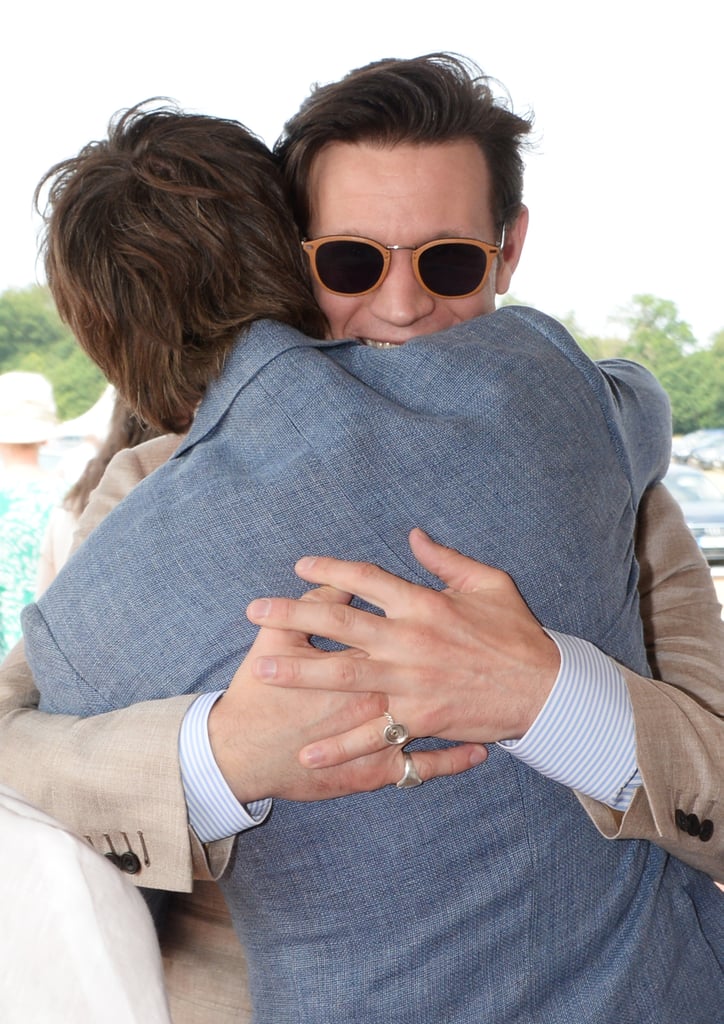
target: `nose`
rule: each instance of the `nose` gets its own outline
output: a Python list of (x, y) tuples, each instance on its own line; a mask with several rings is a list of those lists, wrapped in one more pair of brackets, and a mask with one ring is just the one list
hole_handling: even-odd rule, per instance
[(435, 298), (420, 285), (413, 271), (411, 255), (409, 250), (397, 250), (391, 252), (391, 259), (388, 273), (380, 287), (370, 294), (370, 308), (376, 317), (398, 328), (409, 326), (429, 315), (435, 307)]

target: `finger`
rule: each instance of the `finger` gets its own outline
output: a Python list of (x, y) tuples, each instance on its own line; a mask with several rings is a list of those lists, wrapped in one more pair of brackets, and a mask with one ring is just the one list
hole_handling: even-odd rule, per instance
[(415, 528), (410, 532), (409, 539), (410, 547), (415, 557), (422, 566), (445, 583), (450, 588), (462, 593), (468, 593), (500, 586), (503, 581), (509, 579), (506, 573), (470, 558), (453, 549), (435, 542), (421, 528)]
[[(384, 740), (384, 730), (390, 724), (388, 718), (380, 717), (371, 720), (358, 727), (336, 736), (307, 745), (299, 752), (299, 760), (303, 767), (314, 769), (334, 767), (388, 749), (391, 745)], [(415, 752), (415, 764), (420, 760), (426, 765), (427, 776), (455, 774), (487, 759), (487, 749), (483, 744), (463, 743), (453, 747), (431, 752)], [(436, 755), (428, 759), (427, 755)]]
[[(294, 607), (300, 602), (307, 604), (349, 604), (352, 599), (353, 595), (332, 586), (320, 586), (311, 589), (297, 599), (285, 598), (257, 598), (248, 605), (246, 611), (247, 616), (252, 622), (270, 627), (269, 619), (272, 611), (271, 602), (276, 602), (273, 610), (275, 623), (282, 620), (287, 613), (293, 613)], [(286, 625), (282, 628), (297, 628), (292, 624)]]
[(409, 606), (410, 602), (425, 589), (400, 578), (371, 563), (341, 560), (329, 557), (308, 556), (299, 560), (294, 567), (297, 575), (309, 582), (329, 585), (355, 594), (368, 603), (392, 614), (396, 608), (403, 609)]
[(307, 637), (314, 635), (330, 639), (350, 647), (365, 649), (374, 639), (376, 632), (384, 621), (380, 616), (340, 603), (324, 600), (297, 600), (282, 598), (262, 598), (251, 602), (246, 613), (250, 621), (258, 625), (277, 630), (296, 631)]
[[(256, 652), (275, 649), (279, 652), (300, 647), (309, 648), (309, 639), (313, 631), (309, 630), (305, 631), (302, 625), (292, 624), (286, 629), (277, 629), (273, 623), (260, 617), (255, 618), (249, 615), (249, 609), (253, 606), (263, 607), (269, 599), (258, 599), (247, 608), (247, 618), (256, 624), (264, 627), (257, 636), (254, 646)], [(348, 604), (352, 599), (352, 594), (343, 592), (333, 587), (324, 586), (310, 589), (298, 600), (307, 604)]]
[[(484, 762), (488, 756), (487, 748), (480, 744), (465, 743), (456, 746), (430, 751), (408, 751), (412, 756), (415, 767), (423, 782), (434, 778), (459, 774)], [(400, 779), (404, 772), (404, 760), (400, 774)]]
[[(252, 673), (254, 677), (272, 685), (289, 688), (331, 690), (341, 692), (359, 692), (379, 690), (381, 679), (397, 693), (398, 666), (389, 666), (370, 659), (366, 652), (352, 648), (346, 648), (342, 651), (324, 651), (309, 645), (305, 646), (303, 656), (296, 647), (290, 650), (287, 644), (283, 649), (278, 646), (274, 649), (268, 648), (259, 654), (252, 664)], [(277, 635), (295, 636), (296, 634), (273, 631)]]
[[(265, 647), (258, 647), (252, 653), (251, 670), (253, 677), (267, 684), (281, 688), (331, 691), (352, 693), (379, 691), (380, 667), (372, 663), (366, 652), (348, 648), (342, 651), (323, 651), (305, 642), (302, 652), (295, 638), (299, 635), (293, 632), (268, 630), (277, 637), (290, 637), (295, 639), (270, 644)], [(366, 665), (364, 670), (358, 669), (359, 665)], [(385, 686), (389, 680), (385, 674)]]
[(390, 723), (386, 717), (380, 717), (369, 721), (358, 727), (324, 740), (317, 741), (304, 747), (299, 754), (299, 761), (304, 767), (311, 768), (333, 767), (382, 750), (390, 746), (384, 739), (384, 731)]

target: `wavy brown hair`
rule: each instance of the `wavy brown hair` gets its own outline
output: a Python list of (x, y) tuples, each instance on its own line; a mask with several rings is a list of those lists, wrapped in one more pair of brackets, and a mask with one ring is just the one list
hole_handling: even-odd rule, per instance
[(141, 421), (165, 432), (187, 429), (208, 383), (221, 371), (225, 356), (253, 320), (274, 318), (316, 337), (324, 337), (326, 323), (313, 297), (288, 197), (275, 160), (265, 145), (239, 122), (182, 112), (165, 101), (151, 100), (116, 115), (110, 122), (107, 139), (87, 144), (78, 155), (55, 165), (44, 175), (35, 192), (36, 209), (47, 187), (42, 248), (49, 286), (60, 313), (81, 344)]
[(532, 116), (522, 117), (511, 111), (508, 97), (496, 96), (494, 80), (486, 76), (475, 63), (455, 54), (435, 53), (411, 59), (384, 59), (352, 71), (338, 82), (316, 87), (295, 116), (288, 121), (275, 147), (289, 185), (294, 213), (302, 235), (306, 235), (310, 217), (309, 176), (314, 159), (327, 145), (337, 142), (389, 146), (402, 143), (433, 144), (471, 139), (482, 149), (491, 176), (493, 213), (498, 232), (516, 220), (522, 204), (524, 162), (521, 154), (532, 127)]

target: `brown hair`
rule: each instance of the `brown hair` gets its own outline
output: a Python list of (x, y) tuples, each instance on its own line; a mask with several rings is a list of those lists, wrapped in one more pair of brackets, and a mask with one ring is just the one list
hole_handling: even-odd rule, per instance
[(48, 282), (60, 313), (85, 349), (141, 420), (165, 432), (186, 430), (209, 381), (220, 372), (225, 357), (243, 329), (259, 318), (274, 318), (321, 338), (327, 325), (313, 297), (287, 195), (275, 161), (266, 146), (238, 122), (182, 112), (173, 106), (145, 109), (154, 99), (117, 114), (110, 122), (107, 140), (89, 143), (76, 157), (58, 163), (45, 174), (34, 194), (37, 209), (42, 189), (49, 183), (43, 249)]
[(312, 162), (325, 146), (335, 142), (357, 143), (366, 142), (386, 146), (403, 143), (433, 144), (470, 139), (479, 145), (487, 161), (492, 183), (493, 215), (499, 232), (517, 219), (522, 203), (524, 166), (521, 151), (532, 128), (532, 116), (522, 117), (511, 111), (506, 102), (495, 96), (489, 80), (473, 62), (454, 54), (436, 53), (412, 59), (383, 59), (351, 72), (338, 82), (316, 87), (297, 113), (286, 124), (275, 148), (289, 185), (294, 213), (302, 235), (306, 234), (310, 217), (309, 180)]

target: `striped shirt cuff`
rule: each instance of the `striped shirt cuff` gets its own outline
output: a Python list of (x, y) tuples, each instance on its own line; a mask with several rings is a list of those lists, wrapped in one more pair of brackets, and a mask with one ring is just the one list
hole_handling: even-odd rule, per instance
[(231, 836), (255, 826), (265, 820), (271, 808), (272, 799), (256, 801), (246, 805), (240, 804), (229, 787), (219, 769), (212, 751), (208, 733), (208, 718), (211, 708), (224, 691), (202, 694), (190, 706), (182, 722), (179, 737), (179, 755), (182, 780), (188, 812), (189, 822), (201, 842), (206, 843)]
[(521, 739), (501, 741), (500, 745), (520, 760), (549, 778), (620, 811), (627, 810), (641, 781), (636, 759), (635, 734), (632, 708), (626, 684), (615, 663), (588, 641), (547, 630), (562, 655), (560, 671), (550, 695), (530, 729)]

